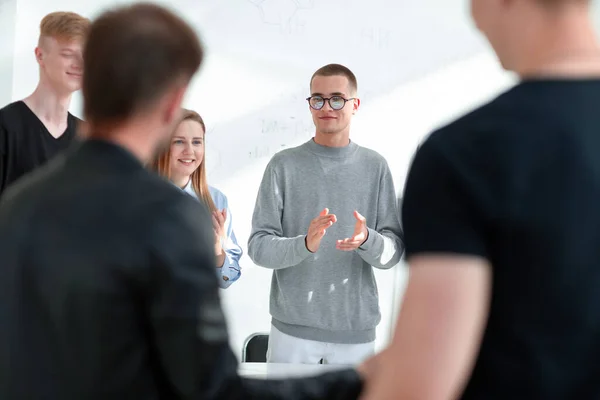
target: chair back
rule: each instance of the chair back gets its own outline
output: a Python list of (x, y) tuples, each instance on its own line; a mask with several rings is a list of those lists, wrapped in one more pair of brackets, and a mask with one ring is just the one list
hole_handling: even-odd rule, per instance
[(242, 362), (267, 362), (267, 354), (268, 346), (269, 334), (265, 333), (254, 333), (247, 338), (244, 343), (242, 351)]

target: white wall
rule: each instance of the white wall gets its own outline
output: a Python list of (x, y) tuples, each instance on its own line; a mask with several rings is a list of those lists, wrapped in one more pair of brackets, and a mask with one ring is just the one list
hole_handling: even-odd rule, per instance
[(0, 104), (6, 104), (12, 100), (13, 70), (15, 35), (16, 7), (17, 0), (0, 0), (0, 89)]
[[(223, 0), (216, 2), (173, 0), (168, 4), (183, 13), (198, 29), (205, 41), (208, 53), (204, 67), (192, 85), (185, 105), (200, 111), (208, 125), (206, 154), (210, 182), (228, 194), (237, 236), (245, 251), (256, 193), (266, 164), (275, 151), (302, 143), (311, 137), (314, 129), (305, 99), (308, 95), (308, 80), (316, 68), (331, 62), (345, 63), (357, 74), (362, 105), (354, 121), (352, 136), (357, 143), (377, 150), (387, 159), (393, 172), (397, 193), (401, 192), (408, 164), (419, 141), (434, 128), (492, 96), (512, 83), (511, 77), (499, 69), (495, 59), (468, 20), (466, 0), (423, 0), (408, 2), (384, 0)], [(16, 0), (17, 11), (12, 88), (12, 100), (22, 98), (33, 90), (37, 81), (37, 68), (33, 54), (40, 19), (49, 11), (70, 10), (92, 17), (102, 8), (116, 2), (101, 0), (86, 3), (80, 0), (55, 0), (51, 3), (37, 0)], [(244, 255), (242, 279), (221, 293), (230, 326), (232, 347), (239, 355), (243, 341), (250, 333), (269, 330), (268, 298), (271, 272), (256, 266)], [(402, 265), (388, 271), (376, 271), (383, 317), (378, 330), (378, 349), (387, 342), (407, 278), (406, 270)], [(80, 116), (81, 99), (77, 95), (71, 110)]]

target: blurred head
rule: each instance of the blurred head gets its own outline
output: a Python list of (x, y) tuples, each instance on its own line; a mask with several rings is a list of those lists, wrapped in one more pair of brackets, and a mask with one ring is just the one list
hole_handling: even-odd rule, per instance
[(352, 115), (354, 115), (360, 105), (360, 100), (356, 98), (357, 92), (357, 81), (355, 76), (347, 67), (337, 64), (329, 64), (319, 69), (313, 74), (310, 84), (311, 96), (308, 98), (309, 106), (316, 128), (317, 134), (327, 134), (348, 133)]
[(163, 151), (158, 157), (154, 165), (154, 169), (161, 175), (174, 182), (182, 182), (184, 185), (191, 180), (192, 185), (197, 195), (207, 206), (212, 212), (216, 209), (208, 188), (205, 165), (204, 161), (205, 149), (204, 145), (206, 128), (202, 117), (196, 112), (191, 110), (183, 109), (180, 121), (176, 126), (171, 139), (170, 146)]
[(40, 34), (37, 46), (35, 50), (35, 56), (40, 68), (40, 78), (57, 92), (64, 95), (73, 93), (81, 88), (83, 69), (82, 49), (90, 26), (90, 20), (75, 13), (69, 12), (54, 12), (45, 16), (40, 23)]
[(92, 23), (84, 52), (84, 62), (86, 69), (83, 80), (84, 115), (89, 128), (89, 137), (110, 137), (120, 127), (136, 124), (143, 125), (144, 143), (151, 142), (155, 150), (162, 145), (168, 145), (175, 126), (180, 120), (181, 104), (190, 80), (200, 67), (203, 57), (203, 49), (195, 32), (185, 21), (163, 7), (147, 3), (138, 3), (134, 5), (119, 7), (102, 14)]
[[(590, 0), (471, 0), (471, 15), (478, 29), (485, 35), (498, 57), (503, 67), (508, 70), (515, 70), (525, 57), (531, 57), (531, 53), (541, 47), (539, 42), (552, 31), (556, 34), (559, 27), (556, 22), (565, 16), (580, 15), (582, 11), (586, 12)], [(553, 40), (552, 36), (547, 39)]]

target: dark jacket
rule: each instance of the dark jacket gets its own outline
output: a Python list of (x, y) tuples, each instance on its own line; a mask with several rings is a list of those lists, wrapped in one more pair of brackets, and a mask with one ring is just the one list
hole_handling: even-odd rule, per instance
[(200, 203), (149, 171), (135, 158), (121, 147), (103, 141), (87, 141), (13, 185), (3, 196), (0, 206), (0, 399), (114, 400), (123, 399), (355, 399), (359, 394), (362, 383), (354, 370), (327, 373), (320, 377), (275, 381), (242, 379), (237, 374), (237, 361), (229, 346), (224, 316), (220, 304), (214, 263), (212, 226), (208, 213)]

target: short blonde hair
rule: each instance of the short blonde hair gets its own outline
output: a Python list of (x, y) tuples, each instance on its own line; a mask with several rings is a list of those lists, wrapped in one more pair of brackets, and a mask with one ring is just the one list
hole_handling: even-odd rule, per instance
[(40, 40), (45, 37), (51, 37), (60, 40), (65, 40), (84, 39), (87, 35), (91, 23), (89, 19), (73, 12), (64, 12), (60, 11), (51, 13), (45, 16), (40, 23)]

